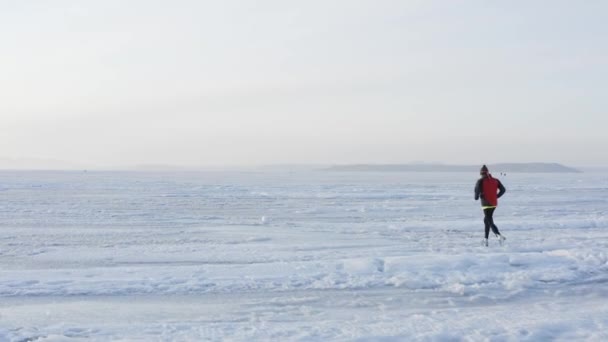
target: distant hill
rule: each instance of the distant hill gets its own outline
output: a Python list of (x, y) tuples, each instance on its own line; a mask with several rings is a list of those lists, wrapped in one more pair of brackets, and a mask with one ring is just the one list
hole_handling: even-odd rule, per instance
[[(370, 172), (479, 172), (481, 165), (455, 165), (433, 164), (358, 164), (356, 165), (338, 165), (327, 168), (326, 171)], [(581, 173), (579, 170), (556, 163), (502, 163), (498, 164), (488, 164), (491, 173), (509, 172), (518, 173)]]

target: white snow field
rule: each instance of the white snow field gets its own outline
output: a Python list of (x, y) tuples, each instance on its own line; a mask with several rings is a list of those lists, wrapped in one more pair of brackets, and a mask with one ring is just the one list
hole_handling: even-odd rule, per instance
[(604, 174), (511, 174), (501, 178), (507, 189), (494, 218), (507, 240), (502, 248), (494, 237), (487, 248), (481, 246), (483, 226), (480, 204), (472, 199), (477, 174), (291, 172), (210, 172), (188, 173), (85, 172), (4, 172), (0, 172), (0, 341), (334, 341), (608, 341), (608, 176)]

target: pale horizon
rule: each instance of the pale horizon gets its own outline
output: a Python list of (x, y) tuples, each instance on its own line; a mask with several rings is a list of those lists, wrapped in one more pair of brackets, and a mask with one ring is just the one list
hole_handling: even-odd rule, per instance
[(157, 3), (142, 1), (61, 1), (51, 2), (25, 1), (0, 5), (0, 27), (5, 34), (0, 51), (1, 94), (0, 109), (0, 169), (7, 168), (9, 159), (93, 169), (123, 168), (141, 165), (165, 165), (191, 168), (252, 166), (286, 164), (404, 164), (418, 161), (457, 164), (552, 162), (574, 167), (607, 167), (608, 122), (605, 80), (608, 75), (608, 24), (604, 17), (608, 3), (553, 1), (498, 3), (426, 1), (346, 1), (290, 3), (276, 1), (250, 2), (246, 1), (200, 2), (191, 0)]
[(267, 169), (271, 170), (296, 169), (310, 170), (335, 166), (377, 165), (377, 166), (400, 165), (470, 166), (480, 166), (486, 164), (490, 166), (501, 164), (556, 164), (580, 170), (608, 170), (608, 167), (597, 165), (585, 165), (567, 164), (550, 161), (532, 161), (528, 162), (506, 161), (501, 161), (470, 163), (459, 162), (449, 163), (438, 161), (410, 161), (394, 163), (370, 163), (366, 162), (346, 163), (279, 163), (257, 164), (214, 164), (198, 165), (155, 163), (111, 165), (93, 165), (59, 160), (37, 159), (26, 159), (0, 158), (0, 171), (94, 171), (194, 171), (217, 170), (244, 170)]

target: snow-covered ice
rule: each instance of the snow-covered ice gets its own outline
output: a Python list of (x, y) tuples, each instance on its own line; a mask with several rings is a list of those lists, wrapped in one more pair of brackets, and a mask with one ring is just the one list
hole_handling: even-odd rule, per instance
[(372, 173), (315, 172), (211, 172), (189, 173), (70, 172), (0, 172), (0, 341), (50, 341), (107, 340), (140, 341), (263, 340), (449, 341), (456, 340), (529, 341), (560, 340), (608, 341), (608, 177), (604, 174), (511, 174), (500, 179), (507, 188), (494, 219), (508, 241), (502, 247), (492, 238), (489, 247), (482, 247), (483, 222), (479, 203), (473, 200), (474, 174)]

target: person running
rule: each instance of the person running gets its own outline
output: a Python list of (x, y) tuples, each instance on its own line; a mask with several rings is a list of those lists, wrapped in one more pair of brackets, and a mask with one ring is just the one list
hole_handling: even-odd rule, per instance
[(498, 200), (506, 191), (506, 189), (498, 179), (492, 177), (486, 165), (483, 165), (480, 171), (481, 178), (477, 182), (475, 188), (475, 200), (481, 199), (481, 205), (484, 213), (485, 237), (482, 243), (484, 246), (488, 247), (488, 239), (490, 228), (498, 238), (501, 245), (506, 238), (500, 234), (498, 228), (494, 223), (493, 214), (498, 204)]

